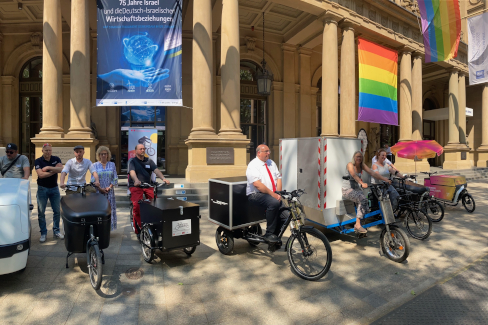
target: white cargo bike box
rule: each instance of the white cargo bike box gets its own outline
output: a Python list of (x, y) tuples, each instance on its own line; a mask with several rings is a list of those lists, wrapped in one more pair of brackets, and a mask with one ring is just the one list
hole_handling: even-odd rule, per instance
[(30, 217), (31, 211), (33, 207), (31, 204), (30, 181), (26, 180), (14, 178), (0, 178), (0, 275), (11, 273), (24, 269), (26, 265), (30, 247), (30, 237), (31, 232)]
[(280, 153), (279, 168), (282, 174), (283, 190), (290, 191), (302, 188), (307, 193), (300, 197), (300, 201), (303, 205), (307, 220), (317, 226), (330, 227), (355, 217), (354, 206), (351, 202), (342, 200), (342, 178), (345, 174), (347, 163), (351, 161), (355, 151), (362, 151), (362, 144), (360, 139), (317, 137), (313, 138), (293, 138), (280, 140)]

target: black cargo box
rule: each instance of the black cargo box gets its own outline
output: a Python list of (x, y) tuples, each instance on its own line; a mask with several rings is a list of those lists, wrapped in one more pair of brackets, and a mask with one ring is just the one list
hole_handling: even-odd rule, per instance
[(266, 221), (265, 216), (265, 209), (249, 204), (246, 194), (247, 181), (247, 177), (232, 177), (226, 178), (209, 179), (209, 200), (208, 204), (209, 210), (209, 220), (212, 222), (230, 230), (249, 226)]

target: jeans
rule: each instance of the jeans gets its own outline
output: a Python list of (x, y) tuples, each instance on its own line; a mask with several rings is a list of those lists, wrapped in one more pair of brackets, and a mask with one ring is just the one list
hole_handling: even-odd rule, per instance
[(277, 200), (270, 195), (262, 193), (253, 193), (248, 196), (248, 200), (250, 204), (266, 208), (266, 215), (267, 225), (266, 234), (274, 234), (278, 236), (282, 226), (286, 220), (289, 215), (289, 210), (282, 211), (281, 215), (278, 215), (279, 209), (285, 205), (282, 202)]
[(45, 216), (45, 212), (48, 199), (50, 200), (51, 205), (53, 212), (53, 232), (57, 233), (60, 231), (59, 227), (60, 217), (60, 194), (59, 187), (49, 188), (38, 186), (37, 196), (38, 212), (38, 219), (41, 235), (46, 235), (47, 233)]
[(138, 202), (143, 199), (143, 194), (145, 194), (147, 199), (153, 199), (154, 197), (154, 192), (152, 188), (151, 188), (130, 187), (131, 196), (130, 198), (133, 204), (133, 218), (135, 233), (138, 234), (141, 227), (140, 206)]

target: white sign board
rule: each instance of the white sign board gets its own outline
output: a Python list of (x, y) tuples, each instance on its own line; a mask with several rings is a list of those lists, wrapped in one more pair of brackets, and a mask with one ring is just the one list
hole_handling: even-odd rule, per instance
[(67, 163), (68, 160), (74, 158), (74, 152), (73, 147), (53, 147), (52, 150), (52, 155), (60, 158), (63, 165)]
[(473, 109), (471, 108), (466, 107), (466, 116), (468, 117), (472, 117), (473, 115)]
[(182, 220), (174, 221), (172, 223), (172, 235), (173, 237), (178, 236), (191, 234), (191, 219), (184, 219), (186, 220)]

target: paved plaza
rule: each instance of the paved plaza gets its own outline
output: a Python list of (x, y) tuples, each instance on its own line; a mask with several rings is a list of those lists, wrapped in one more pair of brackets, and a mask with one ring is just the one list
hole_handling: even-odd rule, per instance
[[(327, 234), (333, 250), (333, 262), (329, 273), (318, 282), (303, 281), (291, 273), (285, 251), (267, 253), (265, 244), (254, 248), (242, 240), (236, 240), (233, 255), (225, 256), (218, 251), (214, 240), (216, 226), (207, 220), (207, 210), (202, 210), (201, 231), (201, 244), (191, 258), (181, 251), (158, 253), (158, 257), (151, 265), (144, 262), (135, 235), (131, 233), (127, 209), (118, 210), (118, 229), (112, 233), (110, 247), (105, 250), (106, 260), (101, 291), (94, 291), (89, 282), (84, 254), (76, 254), (70, 258), (69, 269), (65, 268), (66, 249), (62, 240), (54, 240), (51, 230), (46, 243), (40, 244), (36, 208), (32, 215), (32, 246), (26, 270), (22, 273), (0, 276), (0, 324), (11, 324), (246, 324), (369, 324), (375, 321), (379, 322), (403, 305), (412, 304), (438, 286), (464, 267), (488, 253), (488, 214), (487, 181), (470, 182), (468, 189), (477, 202), (476, 212), (469, 214), (461, 206), (446, 208), (446, 216), (442, 222), (434, 224), (433, 233), (426, 241), (411, 240), (411, 253), (407, 261), (401, 264), (395, 263), (381, 255), (379, 244), (380, 229), (376, 227), (369, 232), (368, 237), (358, 241), (354, 238)], [(48, 229), (52, 229), (52, 212), (47, 213)], [(487, 297), (474, 302), (487, 307)]]

